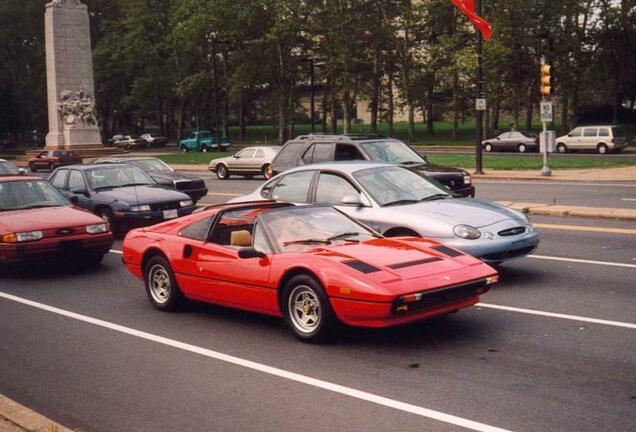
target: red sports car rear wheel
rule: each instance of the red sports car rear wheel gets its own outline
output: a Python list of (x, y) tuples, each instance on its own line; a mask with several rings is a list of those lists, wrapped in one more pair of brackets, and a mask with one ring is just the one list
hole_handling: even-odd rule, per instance
[(156, 255), (149, 260), (144, 269), (146, 290), (149, 299), (152, 305), (156, 308), (163, 311), (174, 311), (182, 299), (182, 295), (175, 278), (174, 274), (168, 261), (162, 255)]

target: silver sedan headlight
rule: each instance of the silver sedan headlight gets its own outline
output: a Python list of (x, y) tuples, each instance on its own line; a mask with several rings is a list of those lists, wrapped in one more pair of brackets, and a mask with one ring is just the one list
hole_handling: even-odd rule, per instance
[(456, 225), (453, 229), (454, 234), (459, 237), (465, 239), (477, 239), (481, 237), (481, 232), (476, 228), (469, 225), (463, 225), (459, 224), (461, 225)]

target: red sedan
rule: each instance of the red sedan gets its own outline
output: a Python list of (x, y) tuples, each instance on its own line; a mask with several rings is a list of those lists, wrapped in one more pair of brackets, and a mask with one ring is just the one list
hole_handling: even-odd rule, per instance
[(80, 164), (82, 163), (82, 159), (78, 154), (73, 151), (61, 150), (55, 150), (53, 151), (43, 151), (34, 158), (30, 159), (28, 163), (29, 167), (32, 172), (35, 172), (40, 169), (44, 169), (53, 170), (58, 167), (67, 165)]
[(0, 177), (0, 265), (7, 265), (36, 262), (61, 261), (76, 266), (88, 267), (97, 265), (112, 246), (113, 238), (109, 227), (102, 219), (87, 211), (73, 206), (71, 202), (46, 181), (36, 177), (15, 176), (11, 177)]
[(160, 310), (173, 311), (183, 297), (276, 316), (283, 316), (297, 338), (304, 341), (317, 342), (326, 339), (337, 324), (366, 327), (385, 327), (408, 323), (452, 312), (475, 304), (498, 278), (497, 272), (486, 264), (457, 250), (426, 239), (410, 237), (386, 239), (333, 208), (324, 206), (294, 206), (268, 202), (254, 202), (214, 207), (193, 215), (130, 232), (123, 242), (123, 260), (129, 270), (145, 283), (150, 303)]

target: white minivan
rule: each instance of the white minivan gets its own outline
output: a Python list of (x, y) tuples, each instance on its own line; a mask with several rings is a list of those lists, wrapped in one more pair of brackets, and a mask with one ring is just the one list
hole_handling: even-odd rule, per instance
[(625, 133), (620, 126), (609, 126), (591, 126), (577, 127), (566, 135), (557, 138), (557, 152), (564, 153), (574, 150), (593, 150), (601, 154), (606, 154), (611, 151), (616, 152), (622, 151), (627, 145)]

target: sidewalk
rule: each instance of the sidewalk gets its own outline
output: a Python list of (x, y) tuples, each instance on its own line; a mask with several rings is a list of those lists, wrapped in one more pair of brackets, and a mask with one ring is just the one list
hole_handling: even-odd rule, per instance
[(546, 177), (542, 176), (538, 170), (490, 170), (481, 175), (477, 175), (473, 174), (473, 178), (478, 179), (534, 180), (549, 181), (585, 181), (589, 182), (598, 181), (632, 181), (636, 182), (636, 166), (625, 166), (627, 167), (583, 169), (552, 170), (552, 176)]
[(48, 419), (18, 403), (0, 394), (0, 432), (72, 432), (71, 430), (63, 426)]

